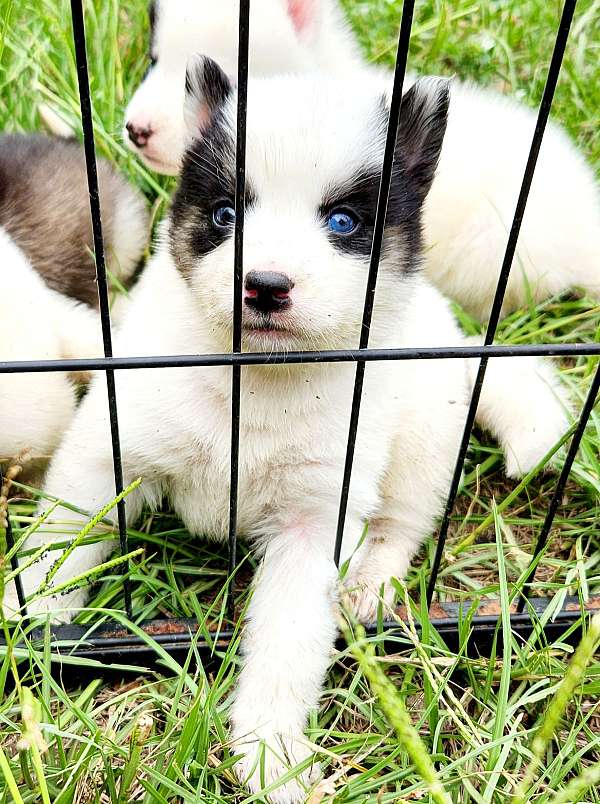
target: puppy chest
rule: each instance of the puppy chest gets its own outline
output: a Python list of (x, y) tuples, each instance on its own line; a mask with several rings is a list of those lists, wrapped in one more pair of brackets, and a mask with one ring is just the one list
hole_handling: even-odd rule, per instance
[[(315, 427), (298, 422), (289, 429), (240, 426), (239, 456), (238, 529), (241, 534), (255, 532), (266, 518), (279, 510), (290, 510), (296, 504), (303, 503), (310, 490), (334, 483), (340, 474), (341, 454), (332, 456), (325, 439), (315, 431)], [(172, 503), (190, 531), (196, 534), (223, 539), (227, 533), (229, 517), (230, 464), (230, 429), (228, 427), (209, 443), (196, 444), (188, 450), (188, 458), (169, 479), (168, 490)]]

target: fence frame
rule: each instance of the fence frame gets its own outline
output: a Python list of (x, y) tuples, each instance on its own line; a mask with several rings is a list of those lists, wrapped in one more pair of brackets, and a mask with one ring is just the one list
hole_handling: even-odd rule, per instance
[[(577, 0), (565, 0), (550, 64), (486, 332), (483, 346), (387, 349), (368, 349), (368, 343), (393, 165), (397, 126), (400, 114), (415, 0), (403, 0), (391, 103), (358, 349), (315, 352), (242, 353), (241, 335), (244, 225), (245, 161), (250, 0), (240, 1), (238, 67), (238, 113), (237, 122), (233, 336), (231, 354), (134, 357), (113, 357), (108, 291), (103, 242), (82, 0), (70, 0), (97, 275), (104, 358), (85, 360), (49, 360), (0, 362), (0, 373), (103, 370), (106, 377), (116, 496), (123, 488), (115, 371), (186, 366), (232, 366), (230, 501), (229, 512), (229, 604), (232, 611), (237, 548), (237, 513), (241, 367), (247, 365), (340, 362), (355, 362), (356, 372), (333, 560), (339, 563), (358, 426), (365, 366), (371, 361), (478, 357), (479, 365), (437, 543), (427, 595), (428, 606), (432, 604), (449, 527), (489, 359), (525, 356), (600, 356), (600, 344), (500, 346), (493, 343), (538, 156), (556, 88)], [(511, 617), (511, 630), (527, 639), (532, 634), (551, 599), (530, 597), (538, 559), (545, 547), (579, 446), (600, 388), (600, 360), (572, 436), (566, 458), (538, 536), (523, 589)], [(157, 658), (146, 642), (119, 624), (103, 624), (94, 626), (60, 625), (51, 628), (56, 661), (62, 656), (93, 658), (105, 663), (133, 657), (151, 665)], [(174, 656), (187, 651), (193, 643), (201, 654), (212, 655), (231, 640), (234, 632), (224, 628), (211, 639), (198, 636), (195, 620), (153, 620), (142, 628)], [(543, 628), (547, 638), (575, 639), (588, 612), (600, 607), (600, 596), (582, 608), (578, 599), (568, 598), (563, 608)], [(467, 650), (488, 654), (494, 641), (501, 637), (498, 615), (476, 614), (471, 619)], [(430, 611), (431, 624), (450, 644), (458, 645), (459, 624), (467, 605), (444, 603)], [(118, 528), (121, 555), (128, 553), (125, 499), (118, 504)], [(133, 620), (130, 583), (124, 576), (125, 616)], [(384, 622), (385, 639), (393, 641), (397, 622)], [(25, 601), (19, 576), (16, 589), (26, 617)], [(14, 545), (8, 513), (7, 544)]]

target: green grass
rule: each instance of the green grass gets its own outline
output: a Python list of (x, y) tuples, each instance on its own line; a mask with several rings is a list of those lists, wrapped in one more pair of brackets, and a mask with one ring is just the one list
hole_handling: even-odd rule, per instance
[[(526, 644), (510, 633), (507, 617), (555, 483), (555, 475), (540, 471), (515, 494), (503, 476), (501, 452), (481, 433), (475, 434), (438, 585), (439, 600), (500, 600), (504, 648), (478, 660), (450, 651), (417, 601), (426, 583), (435, 543), (427, 543), (399, 593), (411, 616), (383, 650), (383, 636), (351, 638), (349, 648), (336, 654), (319, 711), (311, 716), (308, 732), (328, 781), (311, 803), (433, 801), (426, 782), (412, 762), (394, 717), (406, 709), (451, 801), (490, 804), (511, 801), (521, 780), (531, 777), (525, 801), (600, 801), (597, 777), (600, 754), (600, 662), (592, 657), (564, 702), (547, 708), (565, 675), (572, 651), (566, 642), (546, 643), (540, 632)], [(238, 664), (237, 641), (220, 656), (222, 661), (210, 669), (177, 664), (149, 637), (144, 637), (157, 655), (160, 671), (128, 676), (127, 684), (109, 684), (90, 666), (90, 682), (76, 689), (49, 673), (48, 637), (36, 638), (25, 627), (12, 633), (14, 652), (3, 652), (0, 667), (0, 794), (6, 802), (238, 802), (247, 800), (234, 775), (227, 740), (227, 713)], [(555, 0), (418, 1), (410, 58), (411, 69), (470, 78), (513, 94), (534, 106), (540, 98), (560, 10)], [(78, 128), (78, 101), (68, 2), (61, 0), (0, 0), (0, 127), (9, 130), (40, 130), (39, 103), (48, 103)], [(217, 546), (195, 543), (169, 511), (146, 515), (130, 533), (131, 549), (143, 551), (131, 563), (136, 621), (173, 614), (196, 618), (204, 631), (227, 618), (219, 591), (227, 575), (226, 560)], [(172, 181), (150, 175), (124, 148), (120, 133), (122, 110), (145, 69), (145, 0), (90, 0), (86, 5), (90, 69), (98, 150), (138, 183), (160, 215)], [(555, 593), (554, 611), (569, 593), (584, 599), (600, 593), (600, 416), (596, 410), (584, 438), (547, 551), (539, 564), (537, 593)], [(600, 173), (600, 1), (580, 0), (553, 111)], [(570, 296), (515, 313), (502, 323), (499, 339), (507, 343), (598, 341), (600, 308), (591, 301)], [(369, 58), (392, 64), (401, 4), (391, 0), (343, 0)], [(576, 401), (584, 400), (597, 360), (575, 357), (562, 363), (561, 372)], [(92, 604), (105, 610), (123, 606), (121, 576), (115, 571), (94, 588)], [(17, 537), (33, 523), (33, 504), (17, 483), (11, 511)], [(255, 559), (242, 551), (238, 606), (243, 607)], [(549, 730), (541, 751), (533, 736)], [(371, 666), (383, 671), (396, 690), (391, 690)], [(457, 310), (467, 331), (478, 327)], [(466, 615), (460, 631), (464, 643), (469, 621)], [(85, 624), (96, 617), (86, 611), (78, 620)]]

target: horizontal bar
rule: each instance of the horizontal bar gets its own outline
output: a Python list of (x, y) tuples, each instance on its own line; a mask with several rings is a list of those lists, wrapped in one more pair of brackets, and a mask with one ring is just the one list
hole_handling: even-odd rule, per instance
[[(159, 661), (158, 653), (143, 638), (130, 632), (120, 623), (108, 623), (98, 627), (73, 625), (56, 625), (51, 628), (51, 648), (56, 656), (96, 660), (105, 665), (118, 662), (140, 666), (153, 666)], [(204, 661), (214, 656), (214, 650), (226, 650), (235, 633), (229, 629), (210, 633), (209, 638), (198, 634), (198, 623), (191, 619), (150, 620), (140, 626), (165, 652), (184, 661), (192, 644)], [(488, 655), (494, 639), (502, 639), (499, 624), (501, 613), (499, 601), (484, 600), (486, 614), (475, 614), (470, 621), (470, 631), (467, 643), (467, 655), (476, 657)], [(456, 651), (461, 647), (460, 626), (466, 619), (466, 613), (471, 609), (472, 601), (467, 601), (437, 604), (430, 617), (430, 624), (444, 640), (449, 649)], [(559, 640), (579, 622), (582, 614), (589, 616), (600, 609), (600, 597), (592, 598), (582, 611), (578, 597), (567, 597), (563, 607), (544, 628), (544, 637), (551, 641)], [(529, 612), (511, 614), (511, 630), (525, 640), (533, 633), (534, 623)], [(531, 610), (537, 619), (541, 617), (553, 598), (530, 599)], [(392, 639), (403, 634), (397, 622), (388, 621), (383, 623), (383, 631)], [(61, 664), (61, 673), (86, 675), (85, 667)], [(578, 641), (579, 635), (576, 628), (568, 637), (571, 643)], [(377, 626), (369, 626), (367, 631), (370, 636), (377, 634)], [(389, 644), (390, 653), (397, 649), (397, 645)], [(36, 633), (42, 643), (43, 637), (41, 630)], [(400, 615), (404, 621), (406, 616), (400, 608)], [(90, 672), (97, 673), (99, 668), (93, 667)], [(345, 647), (341, 642), (337, 644), (341, 650)], [(0, 637), (0, 646), (5, 644)], [(31, 643), (35, 648), (35, 637)]]
[(477, 358), (483, 356), (503, 358), (507, 357), (546, 356), (552, 357), (573, 356), (600, 356), (600, 343), (577, 343), (571, 344), (497, 345), (485, 346), (426, 347), (301, 351), (253, 353), (153, 356), (75, 359), (24, 361), (0, 361), (0, 374), (67, 371), (71, 372), (103, 370), (203, 367), (212, 367), (238, 365), (267, 365), (397, 360)]

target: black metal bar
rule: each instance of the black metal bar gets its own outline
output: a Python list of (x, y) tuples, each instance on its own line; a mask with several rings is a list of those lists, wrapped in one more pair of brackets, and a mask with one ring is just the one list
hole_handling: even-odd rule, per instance
[(518, 613), (522, 612), (532, 585), (534, 581), (537, 568), (536, 559), (545, 547), (547, 542), (555, 515), (561, 502), (568, 478), (581, 443), (586, 427), (594, 406), (600, 387), (600, 363), (599, 363), (579, 417), (578, 425), (572, 437), (562, 470), (555, 487), (545, 519), (537, 541), (532, 559), (532, 564), (523, 586), (523, 591), (517, 605)]
[[(112, 357), (112, 344), (108, 288), (106, 273), (95, 149), (85, 36), (85, 25), (81, 0), (71, 0), (71, 10), (80, 102), (92, 225), (102, 333), (105, 357)], [(123, 490), (123, 478), (114, 371), (106, 368), (106, 379), (112, 446), (115, 491), (118, 496)], [(128, 552), (128, 542), (125, 509), (125, 501), (121, 500), (117, 506), (120, 546), (123, 556)], [(128, 578), (124, 576), (124, 596), (127, 615), (131, 618), (131, 595)], [(128, 568), (126, 564), (122, 572), (127, 573)]]
[[(544, 132), (547, 124), (577, 0), (565, 0), (565, 1), (534, 133), (504, 257), (495, 294), (484, 341), (486, 346), (492, 343), (499, 323), (502, 306), (524, 214)], [(488, 359), (485, 355), (480, 360), (453, 476), (441, 525), (427, 592), (428, 604), (432, 601), (451, 516), (457, 496), (459, 485), (488, 363)]]
[[(236, 171), (234, 255), (233, 326), (232, 353), (241, 353), (242, 341), (243, 248), (244, 235), (247, 98), (249, 46), (249, 22), (250, 0), (241, 0), (239, 13), (237, 103)], [(228, 537), (229, 549), (229, 588), (228, 592), (230, 613), (233, 617), (234, 603), (234, 572), (236, 564), (237, 542), (237, 520), (239, 465), (240, 398), (241, 382), (241, 364), (233, 364), (232, 375), (230, 476), (229, 531)]]
[(540, 356), (560, 357), (571, 356), (600, 356), (600, 343), (563, 344), (491, 345), (445, 347), (424, 347), (306, 351), (259, 353), (251, 352), (196, 355), (153, 356), (79, 359), (18, 361), (0, 361), (0, 374), (69, 371), (124, 370), (196, 367), (218, 367), (236, 365), (277, 365), (284, 364), (389, 361), (423, 359), (456, 359), (475, 358), (483, 356), (498, 358)]
[[(368, 346), (373, 307), (384, 232), (394, 159), (398, 125), (401, 111), (402, 97), (414, 8), (414, 0), (404, 0), (399, 33), (392, 93), (374, 228), (359, 344), (359, 348), (364, 349)], [(337, 524), (334, 552), (334, 562), (339, 565), (349, 493), (366, 365), (363, 360), (357, 362), (345, 461)]]
[[(119, 623), (108, 623), (94, 629), (89, 626), (65, 625), (53, 625), (51, 632), (52, 646), (62, 675), (77, 675), (89, 672), (79, 664), (62, 664), (60, 659), (77, 658), (91, 659), (106, 665), (117, 662), (132, 665), (149, 667), (157, 664), (157, 653), (150, 644), (137, 635), (128, 633)], [(197, 633), (198, 627), (197, 621), (189, 619), (151, 620), (141, 626), (163, 650), (183, 662), (186, 658), (192, 645), (205, 662), (218, 659), (218, 654), (225, 651), (235, 633), (231, 628), (211, 634), (209, 638)], [(461, 645), (459, 624), (465, 623), (471, 600), (460, 603), (442, 603), (439, 612), (430, 621), (431, 626), (444, 640), (449, 650), (455, 652), (466, 647), (466, 655), (477, 657), (488, 655), (494, 639), (502, 639), (498, 629), (499, 605), (498, 614), (474, 615), (471, 620), (466, 646)], [(565, 599), (565, 605), (545, 627), (544, 636), (549, 642), (561, 639), (570, 631), (569, 642), (574, 645), (579, 641), (582, 613), (586, 619), (600, 609), (600, 600), (595, 598), (583, 610), (577, 597)], [(531, 599), (531, 610), (522, 614), (512, 614), (510, 630), (520, 638), (527, 639), (532, 636), (535, 620), (540, 619), (552, 598)], [(382, 624), (388, 652), (396, 652), (403, 635), (397, 623), (388, 620)], [(368, 636), (374, 636), (378, 633), (377, 626), (367, 626)], [(345, 645), (338, 641), (338, 648), (344, 651)], [(94, 666), (90, 672), (98, 674), (98, 668)], [(0, 637), (0, 647), (4, 644)], [(496, 601), (487, 601), (488, 605)]]
[[(14, 540), (12, 530), (12, 524), (10, 518), (10, 514), (8, 506), (8, 491), (10, 484), (8, 480), (6, 487), (7, 492), (6, 511), (6, 524), (5, 533), (7, 550), (11, 550), (14, 546)], [(27, 618), (26, 600), (20, 575), (15, 576), (15, 584), (19, 606), (22, 613), (23, 617)], [(11, 569), (16, 572), (18, 569), (18, 556), (14, 554), (11, 559)], [(0, 492), (1, 492), (5, 482), (1, 466), (0, 467)]]

